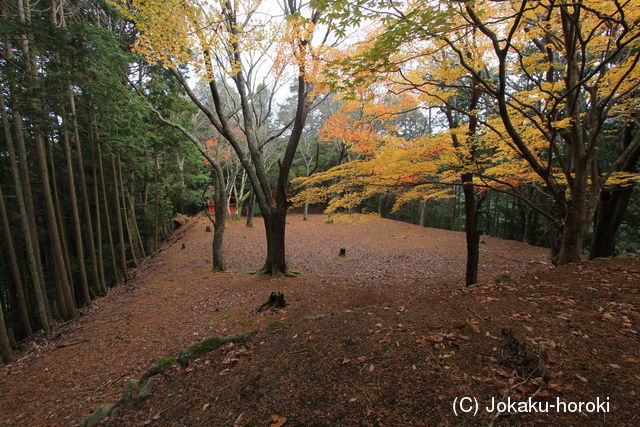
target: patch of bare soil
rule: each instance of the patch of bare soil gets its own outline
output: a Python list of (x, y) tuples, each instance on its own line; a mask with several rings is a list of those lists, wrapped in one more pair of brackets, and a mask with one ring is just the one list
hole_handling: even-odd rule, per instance
[[(560, 304), (569, 316), (584, 316), (581, 307), (559, 302), (572, 294), (550, 294), (542, 287), (533, 301), (516, 297), (525, 288), (501, 284), (450, 294), (462, 284), (464, 272), (464, 234), (427, 228), (384, 219), (352, 224), (326, 224), (320, 214), (303, 223), (300, 215), (290, 215), (287, 240), (290, 267), (302, 271), (300, 278), (254, 277), (245, 273), (261, 266), (265, 249), (263, 224), (257, 219), (255, 229), (230, 221), (225, 243), (230, 272), (211, 273), (210, 254), (212, 233), (206, 233), (207, 218), (194, 218), (174, 233), (161, 252), (139, 267), (130, 281), (88, 307), (80, 318), (58, 327), (53, 338), (34, 340), (17, 361), (0, 369), (0, 425), (74, 424), (102, 403), (117, 401), (128, 378), (139, 377), (153, 362), (203, 338), (262, 328), (234, 363), (222, 365), (221, 353), (215, 353), (185, 370), (171, 370), (153, 397), (140, 408), (122, 412), (120, 422), (150, 421), (171, 424), (182, 418), (193, 424), (229, 424), (243, 414), (240, 422), (266, 423), (272, 414), (289, 417), (291, 423), (402, 422), (407, 416), (426, 421), (441, 409), (451, 407), (446, 398), (456, 390), (452, 383), (474, 384), (473, 373), (457, 374), (455, 360), (469, 360), (467, 365), (485, 369), (499, 344), (503, 317), (518, 325), (532, 324), (537, 330), (545, 324), (537, 317), (512, 320), (513, 309), (524, 314), (538, 309), (548, 313), (550, 331), (562, 321), (551, 311)], [(484, 280), (516, 278), (532, 268), (545, 268), (545, 249), (483, 236), (480, 272)], [(480, 319), (462, 306), (463, 302), (482, 316), (481, 334), (458, 333), (431, 344), (429, 337), (440, 332), (448, 334), (455, 322)], [(284, 291), (289, 306), (275, 312), (254, 313), (272, 291)], [(574, 330), (590, 336), (590, 340), (612, 345), (596, 333), (602, 322), (595, 321), (594, 332), (585, 325), (562, 329), (571, 338)], [(611, 296), (598, 302), (617, 321), (627, 306), (608, 306), (616, 297)], [(279, 320), (290, 326), (279, 332), (265, 332), (266, 326)], [(299, 323), (304, 316), (342, 312), (319, 320)], [(435, 389), (443, 397), (437, 406), (429, 400)], [(567, 281), (567, 293), (576, 288), (586, 296), (584, 288)], [(572, 351), (566, 342), (557, 340), (558, 348)], [(600, 376), (590, 376), (587, 387), (601, 380)], [(621, 297), (628, 295), (614, 287), (610, 290)], [(582, 354), (588, 366), (591, 348)], [(619, 360), (621, 374), (629, 361)], [(338, 257), (339, 248), (345, 248), (347, 257)], [(638, 345), (630, 336), (626, 345)], [(474, 350), (481, 345), (484, 356)], [(526, 339), (519, 328), (516, 336)], [(416, 342), (424, 336), (425, 346)], [(580, 343), (587, 339), (575, 334)], [(542, 285), (532, 282), (532, 290)]]

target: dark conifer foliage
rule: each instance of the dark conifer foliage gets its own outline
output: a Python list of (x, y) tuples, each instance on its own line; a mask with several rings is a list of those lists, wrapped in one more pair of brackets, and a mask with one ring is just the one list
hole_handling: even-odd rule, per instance
[(134, 35), (134, 28), (119, 17), (115, 11), (100, 1), (52, 1), (47, 3), (24, 0), (1, 0), (0, 6), (0, 109), (2, 114), (0, 138), (0, 178), (3, 220), (0, 247), (0, 325), (0, 344), (2, 359), (10, 360), (11, 348), (38, 331), (49, 334), (54, 323), (77, 316), (77, 310), (127, 278), (127, 270), (157, 249), (159, 241), (171, 231), (171, 219), (177, 211), (192, 213), (200, 210), (202, 189), (208, 187), (209, 175), (196, 150), (181, 133), (160, 123), (128, 84), (127, 78), (136, 79), (137, 85), (159, 101), (155, 104), (162, 114), (188, 129), (191, 125), (192, 108), (166, 74), (145, 64), (128, 50)]

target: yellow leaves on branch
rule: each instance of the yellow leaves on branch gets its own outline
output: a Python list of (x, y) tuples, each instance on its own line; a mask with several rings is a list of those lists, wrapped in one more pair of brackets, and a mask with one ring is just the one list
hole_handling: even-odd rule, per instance
[(396, 194), (395, 211), (411, 200), (448, 196), (450, 185), (456, 182), (459, 176), (459, 170), (452, 166), (458, 157), (453, 152), (450, 136), (447, 132), (440, 134), (408, 140), (390, 135), (379, 135), (378, 146), (361, 160), (356, 160), (313, 175), (309, 177), (297, 178), (292, 183), (303, 190), (293, 198), (294, 204), (313, 203), (327, 203), (326, 213), (334, 212), (339, 209), (355, 208), (365, 200), (377, 194), (392, 192)]
[(385, 143), (384, 138), (390, 138), (397, 128), (393, 121), (402, 113), (414, 109), (417, 105), (416, 99), (407, 95), (400, 96), (393, 98), (392, 102), (376, 102), (377, 97), (374, 89), (363, 89), (357, 94), (357, 98), (348, 100), (324, 123), (320, 133), (320, 141), (330, 141), (334, 140), (346, 144), (355, 154), (370, 155), (381, 145)]
[(328, 220), (334, 223), (350, 224), (357, 223), (365, 223), (380, 218), (380, 215), (376, 213), (334, 213), (329, 216)]
[(242, 61), (253, 62), (257, 57), (268, 64), (278, 74), (290, 67), (296, 75), (302, 72), (308, 80), (320, 74), (320, 63), (317, 59), (324, 51), (325, 47), (313, 45), (314, 24), (302, 16), (289, 17), (283, 20), (276, 16), (277, 12), (270, 16), (271, 11), (256, 13), (258, 9), (272, 7), (259, 0), (236, 0), (228, 3), (223, 0), (107, 0), (127, 18), (133, 21), (140, 33), (133, 47), (134, 51), (144, 56), (149, 62), (160, 64), (166, 67), (190, 66), (201, 77), (210, 82), (218, 71), (232, 78), (243, 68)]
[(632, 185), (635, 183), (640, 182), (640, 177), (637, 173), (633, 173), (618, 171), (620, 172), (614, 172), (608, 180), (606, 186), (607, 187), (627, 187)]

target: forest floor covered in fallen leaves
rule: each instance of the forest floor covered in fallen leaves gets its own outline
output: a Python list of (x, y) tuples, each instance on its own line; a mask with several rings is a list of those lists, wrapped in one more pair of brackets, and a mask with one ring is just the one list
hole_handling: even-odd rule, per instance
[[(320, 214), (305, 223), (298, 214), (288, 219), (288, 257), (290, 266), (304, 273), (296, 278), (252, 277), (245, 272), (260, 267), (265, 248), (261, 220), (251, 229), (230, 221), (225, 245), (230, 271), (223, 273), (210, 272), (210, 233), (204, 233), (207, 218), (192, 219), (169, 239), (162, 251), (136, 270), (133, 278), (87, 308), (81, 317), (58, 328), (53, 338), (33, 341), (16, 362), (0, 369), (0, 425), (72, 425), (101, 404), (118, 400), (128, 378), (139, 377), (151, 364), (201, 339), (260, 328), (258, 333), (246, 342), (220, 348), (183, 368), (175, 366), (157, 378), (153, 395), (142, 403), (121, 408), (107, 422), (112, 424), (203, 425), (299, 425), (408, 424), (514, 422), (635, 423), (640, 415), (639, 337), (640, 257), (632, 256), (552, 268), (545, 260), (546, 250), (524, 244), (482, 236), (480, 273), (483, 284), (462, 290), (465, 254), (464, 233), (436, 230), (384, 219), (362, 222), (325, 224)], [(611, 412), (603, 415), (514, 415), (497, 417), (480, 410), (478, 417), (456, 418), (451, 408), (454, 397), (471, 396), (488, 405), (491, 398), (587, 400), (610, 397)], [(255, 313), (272, 291), (284, 291), (288, 307)], [(339, 248), (345, 248), (347, 257), (338, 257)]]

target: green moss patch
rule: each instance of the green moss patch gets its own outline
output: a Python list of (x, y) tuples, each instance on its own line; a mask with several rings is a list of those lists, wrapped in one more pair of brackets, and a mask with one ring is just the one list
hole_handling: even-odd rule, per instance
[(257, 328), (249, 332), (236, 334), (226, 337), (212, 337), (199, 342), (183, 349), (177, 359), (178, 363), (182, 366), (186, 366), (190, 360), (196, 359), (220, 347), (225, 343), (243, 341), (258, 332)]
[(143, 376), (141, 381), (144, 382), (146, 379), (164, 372), (176, 362), (176, 357), (165, 357), (155, 362), (147, 371)]
[(179, 355), (177, 361), (182, 366), (186, 366), (190, 360), (192, 360), (202, 356), (222, 346), (226, 341), (223, 337), (213, 337), (212, 338), (206, 339), (190, 346), (182, 350)]
[(282, 321), (277, 321), (270, 323), (266, 328), (267, 331), (276, 331), (285, 329), (289, 327), (290, 325), (289, 323)]

